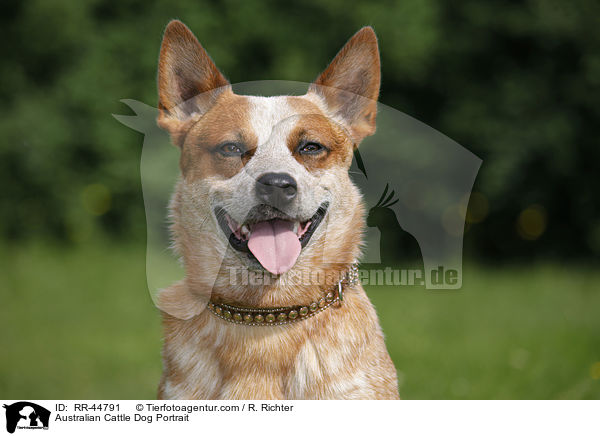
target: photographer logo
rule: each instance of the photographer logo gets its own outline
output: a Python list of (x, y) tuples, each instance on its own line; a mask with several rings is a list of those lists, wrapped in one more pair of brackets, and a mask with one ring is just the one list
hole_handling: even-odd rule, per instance
[(8, 405), (2, 405), (6, 410), (6, 430), (10, 433), (14, 433), (16, 429), (41, 429), (48, 430), (49, 422), (51, 412), (45, 408), (34, 403), (25, 401), (21, 401)]

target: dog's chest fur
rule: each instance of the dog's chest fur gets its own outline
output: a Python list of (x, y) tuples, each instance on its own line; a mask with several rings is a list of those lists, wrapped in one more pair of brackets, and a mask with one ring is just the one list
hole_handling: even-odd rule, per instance
[(289, 325), (269, 327), (244, 326), (228, 323), (205, 311), (196, 317), (186, 321), (164, 314), (165, 344), (163, 349), (164, 371), (159, 390), (159, 398), (184, 399), (398, 399), (397, 384), (394, 367), (387, 353), (374, 310), (361, 287), (348, 294), (341, 307), (333, 307), (315, 317)]

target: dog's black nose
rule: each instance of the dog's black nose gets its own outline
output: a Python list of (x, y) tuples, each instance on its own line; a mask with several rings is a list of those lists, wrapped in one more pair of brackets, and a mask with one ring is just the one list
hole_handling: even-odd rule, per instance
[(265, 173), (257, 179), (255, 188), (258, 199), (276, 208), (280, 208), (290, 203), (295, 197), (297, 193), (297, 184), (294, 178), (286, 173)]

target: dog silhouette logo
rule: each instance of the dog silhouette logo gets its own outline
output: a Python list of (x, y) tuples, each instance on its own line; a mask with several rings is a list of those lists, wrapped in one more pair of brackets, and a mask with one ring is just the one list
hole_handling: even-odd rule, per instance
[(31, 402), (22, 401), (7, 405), (2, 405), (6, 410), (6, 428), (9, 433), (14, 433), (17, 428), (22, 429), (48, 429), (50, 416), (51, 412), (43, 407)]

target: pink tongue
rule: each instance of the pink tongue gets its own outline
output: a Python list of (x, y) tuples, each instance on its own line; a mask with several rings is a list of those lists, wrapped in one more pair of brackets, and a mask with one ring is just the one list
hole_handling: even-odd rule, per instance
[(274, 274), (282, 274), (289, 270), (295, 263), (301, 251), (301, 245), (298, 237), (293, 231), (293, 223), (289, 221), (275, 219), (258, 223), (253, 226), (248, 243), (248, 247), (253, 254), (265, 269)]

